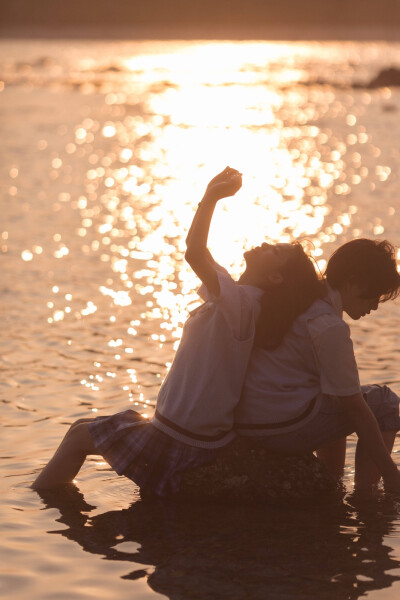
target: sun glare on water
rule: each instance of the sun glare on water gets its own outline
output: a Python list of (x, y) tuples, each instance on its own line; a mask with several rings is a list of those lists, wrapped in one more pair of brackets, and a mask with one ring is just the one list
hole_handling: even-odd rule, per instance
[[(85, 108), (85, 114), (63, 141), (64, 151), (51, 151), (49, 180), (61, 183), (52, 208), (56, 213), (69, 205), (78, 222), (73, 241), (62, 232), (54, 234), (52, 256), (59, 263), (77, 263), (80, 255), (105, 273), (83, 300), (74, 293), (72, 299), (51, 298), (47, 320), (50, 327), (67, 327), (73, 319), (110, 328), (104, 350), (121, 373), (125, 365), (131, 369), (135, 352), (133, 342), (139, 340), (152, 352), (161, 353), (158, 362), (167, 369), (181, 335), (183, 322), (198, 302), (199, 280), (184, 262), (185, 237), (209, 180), (228, 165), (243, 172), (243, 187), (234, 197), (222, 200), (216, 208), (209, 237), (209, 247), (216, 260), (237, 277), (244, 267), (243, 252), (264, 241), (283, 242), (305, 240), (321, 271), (325, 267), (325, 248), (340, 238), (361, 234), (353, 223), (359, 207), (349, 199), (358, 186), (369, 192), (391, 175), (389, 166), (376, 163), (381, 151), (373, 144), (361, 118), (372, 100), (368, 92), (361, 95), (356, 106), (352, 95), (328, 87), (305, 85), (318, 49), (314, 44), (172, 42), (166, 46), (160, 43), (137, 46), (135, 52), (124, 52), (110, 64), (99, 59), (79, 58), (73, 82), (88, 99), (95, 91), (101, 103), (100, 109)], [(151, 392), (132, 381), (125, 368), (120, 387), (140, 404), (154, 398), (158, 389), (160, 372), (152, 379)], [(47, 249), (36, 244), (22, 249), (21, 260), (33, 265)], [(100, 382), (98, 368), (84, 379), (91, 390), (101, 389), (109, 379), (105, 371)], [(77, 193), (71, 191), (71, 173), (82, 172)], [(345, 60), (338, 45), (330, 48), (329, 60)], [(385, 233), (382, 221), (374, 221), (374, 235)], [(14, 190), (18, 183), (18, 167), (10, 169)], [(39, 152), (49, 152), (48, 140), (39, 140)], [(117, 349), (111, 341), (121, 340)], [(107, 365), (107, 372), (113, 372), (113, 365)]]

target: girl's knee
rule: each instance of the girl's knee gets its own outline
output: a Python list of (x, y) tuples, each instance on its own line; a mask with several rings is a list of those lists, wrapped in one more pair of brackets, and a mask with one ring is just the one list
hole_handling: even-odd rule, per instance
[(85, 423), (88, 423), (94, 420), (93, 418), (81, 418), (74, 422), (71, 426), (71, 428), (73, 428), (78, 425)]
[(396, 429), (396, 418), (397, 420), (397, 429), (398, 427), (399, 410), (400, 400), (398, 396), (395, 392), (393, 392), (387, 385), (381, 386), (382, 392), (382, 402), (386, 407), (386, 412), (391, 416), (392, 420), (393, 429)]
[(398, 431), (400, 428), (400, 423), (399, 408), (400, 400), (397, 394), (391, 390), (387, 385), (373, 385), (371, 386), (367, 386), (366, 395), (366, 400), (370, 408), (374, 414), (378, 422), (381, 431)]
[(66, 437), (66, 442), (76, 449), (76, 450), (84, 452), (86, 454), (96, 454), (96, 453), (92, 437), (88, 426), (88, 422), (92, 421), (92, 419), (82, 419), (75, 422), (70, 428)]
[(71, 433), (78, 427), (83, 424), (86, 424), (94, 420), (93, 418), (83, 418), (75, 421), (69, 428), (67, 434), (67, 436)]

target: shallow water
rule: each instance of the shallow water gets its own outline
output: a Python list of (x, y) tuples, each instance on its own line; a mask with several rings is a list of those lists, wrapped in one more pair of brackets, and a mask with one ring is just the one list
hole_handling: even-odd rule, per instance
[[(80, 473), (77, 490), (40, 497), (28, 487), (71, 422), (80, 417), (102, 415), (132, 406), (151, 415), (160, 383), (171, 362), (188, 309), (195, 307), (198, 281), (183, 262), (184, 240), (195, 208), (210, 177), (229, 164), (244, 172), (243, 190), (217, 209), (209, 242), (215, 257), (236, 275), (241, 271), (243, 250), (268, 237), (275, 242), (307, 237), (321, 268), (334, 247), (355, 236), (376, 236), (400, 245), (398, 116), (400, 107), (400, 89), (362, 87), (384, 67), (400, 63), (400, 45), (377, 43), (305, 43), (0, 41), (0, 90), (1, 288), (1, 453), (4, 476), (0, 502), (3, 594), (9, 598), (138, 598), (357, 598), (365, 593), (373, 599), (396, 598), (400, 590), (400, 504), (383, 496), (357, 503), (351, 496), (354, 440), (349, 440), (345, 482), (348, 493), (342, 501), (278, 509), (259, 507), (190, 507), (143, 504), (133, 484), (115, 475), (103, 461), (92, 458)], [(351, 325), (362, 382), (388, 383), (400, 394), (400, 381), (397, 373), (399, 302), (383, 305), (374, 316)]]

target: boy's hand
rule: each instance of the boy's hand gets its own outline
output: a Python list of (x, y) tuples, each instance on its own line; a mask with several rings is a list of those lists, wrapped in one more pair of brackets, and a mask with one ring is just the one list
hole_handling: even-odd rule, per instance
[(384, 483), (385, 491), (389, 492), (390, 493), (400, 494), (400, 473), (398, 469), (389, 477), (384, 477)]
[(242, 184), (242, 174), (234, 168), (226, 167), (224, 170), (211, 180), (206, 189), (205, 197), (210, 198), (216, 201), (226, 197), (233, 196), (240, 188)]

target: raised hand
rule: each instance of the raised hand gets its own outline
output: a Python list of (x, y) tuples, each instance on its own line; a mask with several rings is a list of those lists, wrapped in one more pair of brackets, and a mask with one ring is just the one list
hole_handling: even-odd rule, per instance
[(238, 171), (228, 166), (220, 173), (211, 180), (206, 189), (205, 198), (211, 197), (214, 200), (218, 200), (227, 197), (232, 196), (242, 187), (242, 174)]
[(213, 178), (208, 185), (206, 191), (202, 200), (199, 204), (193, 221), (186, 240), (187, 248), (185, 255), (186, 260), (191, 266), (194, 271), (213, 295), (218, 296), (220, 292), (218, 277), (215, 268), (215, 264), (211, 255), (207, 248), (207, 240), (211, 220), (217, 201), (223, 198), (234, 195), (240, 188), (242, 184), (242, 180), (241, 173), (227, 166), (223, 171)]

